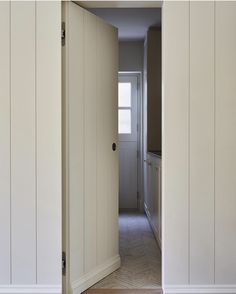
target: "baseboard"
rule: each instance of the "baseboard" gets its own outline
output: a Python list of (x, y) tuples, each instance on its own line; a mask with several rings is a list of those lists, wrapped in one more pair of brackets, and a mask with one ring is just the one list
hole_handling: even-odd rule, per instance
[(97, 267), (92, 271), (88, 273), (75, 282), (71, 285), (72, 290), (72, 294), (79, 294), (81, 293), (111, 273), (116, 270), (120, 267), (120, 256), (118, 255), (109, 260), (103, 264)]
[(59, 284), (58, 286), (52, 285), (0, 285), (0, 294), (61, 294), (62, 292), (62, 288)]
[(166, 294), (236, 294), (236, 285), (183, 285), (179, 286), (177, 285), (175, 286), (169, 286), (163, 287), (163, 293)]

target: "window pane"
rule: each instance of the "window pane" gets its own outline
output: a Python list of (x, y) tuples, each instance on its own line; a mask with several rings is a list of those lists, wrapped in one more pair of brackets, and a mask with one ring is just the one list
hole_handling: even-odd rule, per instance
[(124, 109), (126, 110), (120, 109), (119, 112), (119, 134), (131, 134), (131, 110), (129, 109)]
[(119, 107), (131, 107), (131, 83), (119, 83)]

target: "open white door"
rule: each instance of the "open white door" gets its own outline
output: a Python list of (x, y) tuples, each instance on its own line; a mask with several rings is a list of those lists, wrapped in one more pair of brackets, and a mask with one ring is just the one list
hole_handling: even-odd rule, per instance
[(118, 151), (114, 150), (118, 140), (118, 120), (117, 116), (118, 98), (118, 38), (117, 29), (72, 2), (63, 2), (63, 20), (65, 24), (65, 44), (63, 48), (63, 110), (63, 177), (64, 197), (63, 210), (64, 220), (63, 227), (64, 231), (63, 248), (66, 253), (66, 274), (64, 280), (64, 293), (79, 294), (115, 270), (120, 266), (120, 261), (118, 243)]

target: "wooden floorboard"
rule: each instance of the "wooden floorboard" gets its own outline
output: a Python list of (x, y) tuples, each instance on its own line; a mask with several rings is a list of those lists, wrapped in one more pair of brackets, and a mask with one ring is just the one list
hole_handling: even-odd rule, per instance
[(90, 289), (84, 292), (82, 293), (84, 294), (162, 294), (162, 290), (148, 289)]

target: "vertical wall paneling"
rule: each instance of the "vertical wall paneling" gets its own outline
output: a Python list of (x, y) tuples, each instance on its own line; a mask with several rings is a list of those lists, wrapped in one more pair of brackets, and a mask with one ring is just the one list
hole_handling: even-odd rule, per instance
[(236, 54), (236, 35), (235, 31), (236, 25), (236, 2), (232, 2), (216, 1), (216, 40), (215, 44), (216, 48), (216, 107), (216, 147), (215, 162), (216, 173), (215, 177), (216, 205), (216, 220), (215, 224), (216, 234), (215, 242), (216, 274), (215, 280), (217, 284), (236, 284), (236, 239), (235, 235), (236, 229), (236, 215), (235, 211), (236, 203), (236, 174), (235, 170), (236, 164), (236, 154), (235, 156), (236, 144), (235, 134), (236, 126)]
[(67, 213), (68, 217), (69, 237), (68, 235), (69, 246), (67, 254), (69, 259), (68, 269), (69, 273), (68, 283), (74, 293), (80, 293), (119, 267), (120, 263), (118, 252), (118, 153), (112, 150), (112, 142), (117, 143), (117, 129), (118, 122), (117, 118), (118, 88), (118, 39), (116, 29), (94, 15), (72, 2), (64, 3), (66, 27), (65, 68), (67, 72), (65, 81), (66, 91), (64, 99), (66, 109), (64, 124), (66, 126), (64, 135), (67, 151), (64, 158), (67, 169), (65, 183), (67, 187), (66, 194), (68, 206)]
[(97, 185), (97, 181), (96, 177), (97, 171), (97, 151), (96, 153), (97, 145), (97, 135), (96, 131), (97, 119), (97, 75), (96, 65), (97, 61), (97, 22), (95, 17), (90, 12), (84, 12), (84, 29), (85, 33), (84, 40), (84, 52), (85, 56), (84, 77), (85, 84), (84, 95), (87, 99), (84, 99), (84, 142), (85, 146), (84, 151), (85, 161), (86, 163), (84, 172), (85, 180), (84, 194), (85, 196), (84, 202), (85, 212), (85, 245), (84, 249), (85, 259), (85, 272), (88, 272), (96, 266), (96, 248), (97, 246), (96, 241), (97, 237), (96, 226), (96, 215), (97, 193), (96, 189)]
[(36, 150), (35, 139), (35, 44), (35, 2), (11, 2), (11, 165), (12, 187), (12, 283), (16, 284), (32, 284), (36, 283), (36, 175), (35, 154)]
[[(206, 2), (190, 1), (190, 171), (190, 208), (190, 284), (210, 284), (214, 283), (214, 2), (210, 1)], [(201, 21), (199, 21), (199, 15), (201, 15)]]
[(119, 250), (118, 243), (119, 245), (118, 234), (119, 229), (118, 224), (118, 217), (119, 197), (118, 193), (119, 189), (119, 174), (118, 149), (114, 152), (111, 145), (114, 141), (118, 147), (118, 78), (118, 30), (111, 26), (107, 26), (107, 50), (104, 55), (104, 59), (107, 64), (106, 75), (106, 79), (109, 86), (107, 93), (107, 104), (110, 111), (108, 112), (109, 140), (108, 139), (109, 160), (108, 164), (109, 168), (109, 184), (108, 201), (109, 205), (108, 212), (109, 222), (108, 241), (110, 237), (114, 241), (110, 242), (109, 249), (110, 258), (117, 256)]
[[(73, 9), (74, 4), (66, 6), (68, 7), (67, 15), (69, 23), (67, 30), (68, 41), (74, 46), (68, 46), (68, 81), (69, 85), (67, 90), (67, 94), (70, 98), (68, 102), (68, 115), (67, 119), (68, 125), (68, 149), (69, 188), (69, 193), (71, 193), (70, 202), (70, 252), (74, 258), (70, 258), (71, 276), (71, 281), (75, 281), (79, 277), (83, 276), (85, 267), (84, 262), (84, 180), (84, 107), (84, 100), (77, 97), (84, 97), (84, 48), (82, 40), (84, 40), (84, 15), (82, 9)], [(81, 198), (77, 196), (81, 194)]]
[[(61, 8), (59, 2), (54, 1), (50, 2), (38, 1), (36, 4), (36, 104), (36, 123), (37, 177), (37, 284), (61, 284), (61, 228), (60, 224), (61, 216), (61, 116), (61, 96), (60, 91), (61, 71), (60, 63), (61, 59), (61, 50), (60, 35), (61, 17), (60, 19)], [(45, 17), (45, 15), (50, 15), (50, 17)]]
[[(97, 18), (98, 28), (98, 53), (97, 82), (99, 102), (97, 106), (97, 178), (98, 200), (97, 205), (98, 209), (97, 214), (97, 229), (99, 233), (97, 249), (98, 253), (98, 265), (106, 260), (107, 256), (112, 257), (118, 252), (118, 242), (117, 238), (118, 226), (117, 222), (118, 218), (118, 196), (116, 192), (118, 191), (118, 158), (117, 153), (112, 151), (112, 142), (117, 143), (117, 120), (117, 91), (118, 83), (117, 76), (114, 80), (114, 75), (118, 75), (118, 53), (117, 32), (114, 34), (115, 29), (101, 20)], [(112, 243), (108, 241), (111, 237)], [(104, 111), (106, 112), (104, 116)]]
[[(163, 23), (163, 57), (164, 71), (163, 78), (164, 150), (163, 159), (164, 179), (163, 184), (164, 200), (164, 252), (163, 256), (164, 278), (164, 287), (175, 293), (182, 290), (196, 293), (205, 292), (235, 292), (236, 278), (236, 240), (235, 236), (236, 220), (235, 208), (236, 204), (236, 175), (235, 171), (236, 161), (235, 153), (236, 147), (235, 129), (236, 125), (236, 101), (235, 97), (236, 89), (236, 36), (235, 32), (236, 24), (236, 3), (229, 1), (190, 1), (189, 11), (187, 2), (164, 2)], [(188, 191), (179, 188), (189, 186)], [(186, 96), (189, 89), (189, 102)], [(186, 158), (189, 149), (189, 162)], [(186, 134), (187, 128), (189, 133), (189, 139)], [(187, 65), (190, 71), (188, 76)], [(187, 33), (189, 28), (189, 38)]]
[(163, 122), (164, 126), (163, 145), (163, 174), (164, 184), (163, 189), (164, 213), (163, 217), (164, 221), (164, 225), (163, 240), (164, 238), (163, 274), (164, 284), (188, 284), (189, 280), (189, 248), (188, 244), (189, 240), (189, 217), (188, 213), (189, 205), (188, 167), (189, 163), (188, 153), (189, 145), (189, 2), (167, 2), (163, 4), (163, 51), (163, 91), (164, 99), (163, 111), (164, 115)]
[(0, 284), (9, 284), (11, 279), (11, 262), (10, 251), (11, 247), (10, 238), (10, 216), (11, 218), (10, 207), (11, 191), (10, 187), (11, 183), (10, 176), (10, 104), (10, 2), (6, 1), (4, 2), (0, 2), (0, 33), (2, 42), (1, 43), (0, 66), (0, 103), (1, 107), (0, 122), (0, 233), (0, 242), (1, 246), (0, 257)]
[(43, 285), (47, 285), (48, 291), (60, 291), (61, 283), (61, 6), (60, 2), (12, 1), (1, 1), (0, 6), (0, 28), (2, 41), (0, 59), (0, 99), (1, 103), (0, 128), (0, 228), (0, 292), (9, 292), (8, 287), (14, 287), (12, 291), (26, 293), (32, 286), (32, 292), (38, 291)]
[(102, 20), (98, 19), (97, 22), (97, 30), (98, 34), (97, 39), (98, 42), (97, 47), (98, 60), (97, 69), (97, 91), (99, 99), (99, 103), (97, 105), (97, 172), (97, 196), (99, 200), (97, 203), (97, 232), (100, 232), (97, 236), (97, 259), (98, 265), (103, 263), (106, 259), (106, 257), (108, 246), (108, 240), (107, 236), (108, 226), (108, 218), (107, 214), (104, 214), (104, 210), (108, 212), (108, 199), (106, 199), (107, 195), (108, 184), (106, 180), (108, 172), (106, 162), (107, 164), (107, 155), (109, 152), (107, 145), (107, 138), (106, 134), (108, 130), (107, 121), (107, 115), (103, 115), (103, 111), (105, 111), (107, 104), (107, 97), (104, 93), (106, 82), (104, 76), (106, 74), (103, 62), (105, 46), (105, 37), (103, 33), (104, 27), (105, 25)]

